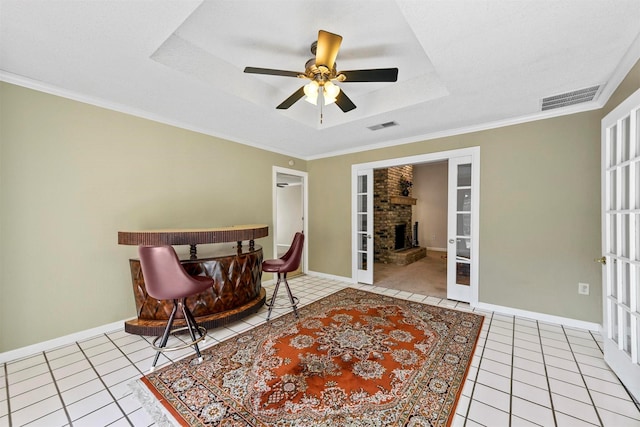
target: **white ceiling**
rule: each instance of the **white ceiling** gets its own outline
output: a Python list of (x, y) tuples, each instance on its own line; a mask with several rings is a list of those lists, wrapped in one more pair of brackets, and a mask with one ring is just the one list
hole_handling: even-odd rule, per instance
[[(57, 0), (0, 0), (0, 79), (235, 141), (306, 159), (408, 142), (601, 107), (633, 64), (640, 58), (640, 0), (436, 0), (196, 0), (79, 1)], [(397, 83), (340, 83), (341, 87), (358, 108), (345, 114), (334, 105), (325, 106), (321, 125), (319, 108), (301, 100), (285, 111), (274, 108), (306, 82), (295, 78), (242, 73), (245, 66), (303, 71), (319, 28), (344, 36), (337, 60), (338, 70), (399, 67)], [(602, 84), (594, 101), (563, 109), (541, 112), (541, 98)], [(372, 132), (367, 127), (391, 121), (399, 125)]]

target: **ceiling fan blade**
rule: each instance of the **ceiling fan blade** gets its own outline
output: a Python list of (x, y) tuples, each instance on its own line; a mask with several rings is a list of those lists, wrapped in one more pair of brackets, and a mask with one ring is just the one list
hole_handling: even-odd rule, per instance
[(343, 74), (346, 78), (343, 82), (397, 82), (398, 68), (383, 68), (381, 69), (353, 70), (351, 71), (342, 71), (338, 74)]
[(346, 113), (347, 112), (352, 110), (356, 108), (356, 106), (351, 100), (344, 92), (345, 91), (341, 90), (336, 98), (335, 102), (342, 111)]
[(287, 109), (300, 99), (305, 95), (304, 90), (304, 86), (303, 86), (295, 92), (289, 97), (279, 105), (275, 108), (280, 109)]
[(333, 69), (334, 64), (343, 38), (339, 35), (322, 30), (319, 30), (316, 51), (316, 66), (325, 65), (329, 70)]
[(291, 71), (271, 69), (266, 68), (246, 67), (244, 70), (245, 73), (261, 74), (266, 75), (272, 75), (292, 77), (299, 77), (302, 73)]

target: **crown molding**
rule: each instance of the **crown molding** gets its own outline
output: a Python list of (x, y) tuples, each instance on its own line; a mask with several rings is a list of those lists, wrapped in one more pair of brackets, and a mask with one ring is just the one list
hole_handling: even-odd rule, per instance
[(90, 105), (118, 112), (164, 124), (182, 129), (191, 131), (206, 135), (270, 152), (286, 156), (304, 160), (299, 154), (283, 150), (279, 150), (263, 145), (254, 142), (233, 138), (227, 135), (216, 133), (182, 122), (178, 121), (143, 110), (117, 103), (115, 103), (96, 97), (89, 96), (78, 92), (68, 90), (49, 84), (22, 76), (0, 70), (0, 80), (12, 84), (45, 93), (80, 102)]

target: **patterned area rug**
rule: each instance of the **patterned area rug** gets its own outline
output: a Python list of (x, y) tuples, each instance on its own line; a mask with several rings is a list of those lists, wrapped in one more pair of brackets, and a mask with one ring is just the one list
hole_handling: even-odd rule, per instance
[(399, 299), (355, 289), (347, 288), (302, 308), (299, 322), (292, 313), (273, 320), (207, 349), (203, 352), (204, 360), (200, 365), (190, 357), (143, 377), (139, 389), (149, 390), (180, 425), (208, 426), (445, 426), (450, 424), (483, 321), (480, 315)]

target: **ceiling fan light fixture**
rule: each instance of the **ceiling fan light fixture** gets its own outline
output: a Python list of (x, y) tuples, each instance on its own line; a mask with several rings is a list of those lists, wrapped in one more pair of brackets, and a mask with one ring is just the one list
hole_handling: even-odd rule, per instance
[(323, 105), (328, 105), (335, 103), (336, 99), (340, 92), (340, 88), (336, 85), (329, 81), (326, 82), (322, 85), (315, 80), (313, 80), (304, 86), (305, 101), (306, 101), (314, 105), (318, 105), (318, 98), (322, 89)]
[(314, 79), (307, 84), (304, 87), (304, 94), (306, 95), (305, 100), (310, 103), (317, 106), (317, 102), (319, 85)]
[(328, 105), (335, 102), (337, 97), (340, 93), (340, 89), (337, 85), (333, 84), (330, 80), (324, 84), (324, 91), (323, 96), (324, 94), (325, 105)]

